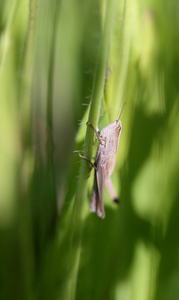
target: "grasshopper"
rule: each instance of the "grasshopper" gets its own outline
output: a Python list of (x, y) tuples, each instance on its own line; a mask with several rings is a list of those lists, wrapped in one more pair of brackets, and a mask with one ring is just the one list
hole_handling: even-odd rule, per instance
[(116, 163), (116, 158), (119, 145), (120, 136), (122, 131), (122, 125), (121, 121), (120, 121), (125, 104), (125, 102), (122, 108), (123, 101), (122, 101), (117, 120), (110, 124), (104, 127), (100, 132), (94, 128), (92, 124), (89, 121), (85, 124), (91, 126), (95, 133), (99, 144), (96, 157), (94, 164), (86, 157), (77, 151), (79, 156), (84, 159), (88, 160), (92, 167), (95, 169), (95, 175), (93, 189), (91, 199), (90, 208), (90, 212), (97, 212), (97, 214), (101, 219), (105, 218), (105, 214), (103, 202), (104, 187), (105, 184), (112, 199), (115, 203), (119, 203), (119, 199), (115, 191), (110, 177), (111, 177), (113, 171)]

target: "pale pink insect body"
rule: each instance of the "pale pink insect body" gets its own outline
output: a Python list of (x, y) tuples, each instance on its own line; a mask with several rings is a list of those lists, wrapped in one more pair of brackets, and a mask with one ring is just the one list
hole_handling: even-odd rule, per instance
[[(95, 176), (93, 189), (91, 198), (90, 209), (91, 212), (97, 212), (97, 214), (100, 218), (104, 218), (105, 214), (103, 202), (104, 188), (106, 186), (111, 197), (114, 202), (119, 203), (118, 197), (115, 191), (110, 177), (114, 169), (116, 162), (116, 158), (119, 145), (120, 136), (122, 131), (122, 124), (120, 120), (125, 105), (124, 103), (123, 109), (120, 108), (119, 114), (117, 120), (103, 128), (101, 132), (97, 131), (89, 121), (86, 124), (91, 126), (94, 131), (95, 131), (99, 144), (96, 157), (94, 165), (87, 157), (82, 155), (77, 151), (80, 157), (88, 160), (95, 170)], [(121, 106), (122, 108), (123, 100)]]
[(90, 212), (97, 212), (99, 217), (104, 218), (105, 216), (103, 201), (104, 186), (106, 186), (113, 201), (119, 203), (118, 197), (113, 187), (110, 177), (114, 169), (116, 163), (116, 159), (117, 151), (119, 146), (119, 142), (122, 129), (122, 124), (119, 119), (103, 128), (98, 138), (99, 144), (96, 158), (95, 163), (95, 177), (93, 190), (91, 199)]

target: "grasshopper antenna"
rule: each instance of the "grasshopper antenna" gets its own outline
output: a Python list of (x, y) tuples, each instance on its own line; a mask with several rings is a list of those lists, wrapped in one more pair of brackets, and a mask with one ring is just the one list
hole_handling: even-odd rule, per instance
[(126, 106), (126, 101), (124, 104), (124, 99), (126, 92), (127, 91), (125, 91), (123, 96), (119, 111), (118, 118), (117, 116), (117, 120), (118, 122), (121, 118), (122, 114), (124, 110), (125, 104)]

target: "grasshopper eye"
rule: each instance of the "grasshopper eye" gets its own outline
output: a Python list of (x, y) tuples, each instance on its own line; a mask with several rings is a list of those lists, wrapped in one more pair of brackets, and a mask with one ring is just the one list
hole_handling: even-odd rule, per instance
[(121, 131), (121, 125), (119, 124), (117, 128), (117, 130)]

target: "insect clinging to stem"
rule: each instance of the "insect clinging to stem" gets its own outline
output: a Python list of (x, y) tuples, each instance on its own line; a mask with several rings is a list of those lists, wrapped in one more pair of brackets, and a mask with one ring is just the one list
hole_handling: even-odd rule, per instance
[(112, 199), (115, 203), (119, 203), (119, 199), (115, 191), (110, 177), (111, 177), (113, 171), (116, 163), (116, 159), (122, 128), (121, 117), (126, 103), (123, 104), (125, 94), (124, 94), (118, 115), (117, 120), (106, 126), (100, 131), (102, 132), (97, 131), (89, 121), (85, 124), (91, 126), (95, 133), (99, 143), (97, 152), (94, 164), (86, 157), (77, 151), (79, 156), (87, 160), (91, 165), (95, 170), (95, 175), (94, 182), (91, 199), (90, 208), (90, 212), (97, 212), (97, 214), (101, 219), (105, 218), (105, 214), (103, 202), (104, 188), (106, 186), (110, 195)]

